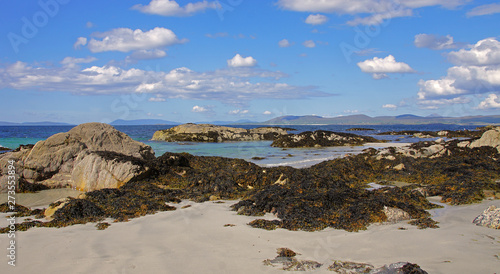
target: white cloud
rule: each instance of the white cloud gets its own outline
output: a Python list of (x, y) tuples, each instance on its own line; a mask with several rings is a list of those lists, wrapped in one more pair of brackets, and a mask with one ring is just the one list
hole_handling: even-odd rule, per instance
[(90, 21), (89, 20), (86, 24), (87, 29), (88, 28), (92, 28), (95, 27), (95, 24)]
[(500, 3), (493, 3), (491, 4), (487, 4), (479, 6), (478, 6), (474, 8), (468, 12), (466, 14), (467, 17), (470, 17), (488, 15), (498, 13), (500, 13)]
[(198, 12), (202, 12), (208, 9), (217, 9), (221, 7), (218, 1), (210, 2), (204, 0), (204, 1), (192, 3), (189, 3), (182, 7), (175, 1), (171, 0), (152, 0), (149, 4), (145, 5), (138, 4), (133, 6), (132, 9), (140, 11), (144, 13), (160, 15), (165, 16), (175, 16), (180, 17), (191, 16)]
[(231, 115), (244, 114), (248, 114), (249, 112), (249, 110), (245, 109), (244, 110), (239, 109), (233, 110), (232, 110), (227, 113)]
[(78, 64), (86, 63), (90, 63), (95, 61), (98, 59), (94, 57), (79, 58), (69, 57), (65, 57), (60, 63), (66, 67), (73, 67)]
[(439, 107), (460, 104), (467, 104), (471, 102), (471, 100), (472, 99), (461, 96), (456, 98), (448, 99), (442, 99), (422, 100), (418, 101), (417, 104), (423, 109), (427, 109), (432, 110), (439, 109)]
[(192, 112), (199, 113), (207, 112), (211, 112), (212, 111), (212, 107), (208, 106), (199, 106), (197, 105), (192, 108)]
[(500, 109), (500, 98), (495, 94), (489, 94), (487, 98), (479, 104), (477, 108), (480, 109)]
[(390, 55), (384, 58), (373, 57), (373, 59), (369, 59), (362, 62), (357, 63), (358, 67), (360, 67), (361, 71), (367, 73), (372, 73), (373, 79), (377, 79), (388, 78), (387, 73), (416, 73), (408, 64), (401, 62), (397, 62), (394, 57), (394, 56)]
[(444, 97), (451, 98), (471, 94), (480, 94), (497, 91), (500, 91), (500, 42), (493, 38), (489, 38), (477, 42), (468, 49), (462, 49), (448, 54), (448, 59), (457, 66), (448, 68), (447, 75), (436, 80), (419, 81), (420, 90), (417, 94), (420, 100), (426, 100), (430, 98), (435, 98)]
[(75, 43), (74, 43), (73, 47), (76, 49), (80, 49), (81, 47), (86, 45), (87, 43), (87, 38), (83, 37), (79, 37)]
[(280, 48), (281, 47), (289, 47), (293, 45), (293, 43), (290, 43), (287, 39), (284, 39), (280, 40), (278, 44)]
[(267, 110), (263, 112), (263, 115), (272, 115), (272, 112)]
[(153, 102), (164, 102), (167, 100), (160, 94), (158, 94), (154, 97), (152, 97), (148, 99), (148, 101)]
[(303, 46), (307, 47), (308, 48), (312, 48), (316, 47), (316, 45), (314, 41), (312, 40), (307, 40), (303, 42)]
[(191, 99), (212, 100), (241, 107), (248, 105), (251, 100), (260, 99), (300, 99), (312, 97), (322, 97), (331, 95), (319, 91), (316, 86), (298, 86), (275, 82), (289, 75), (284, 73), (249, 67), (230, 68), (204, 72), (198, 72), (185, 68), (179, 68), (168, 71), (148, 71), (134, 68), (126, 69), (115, 66), (92, 66), (85, 68), (81, 68), (77, 65), (92, 60), (91, 58), (66, 58), (60, 66), (49, 66), (31, 65), (23, 62), (19, 62), (0, 66), (0, 89), (7, 88), (21, 90), (55, 91), (71, 93), (77, 95), (124, 94), (148, 94), (152, 97), (168, 99)]
[(316, 15), (311, 14), (306, 18), (305, 23), (313, 25), (320, 25), (325, 23), (328, 21), (328, 17), (324, 15), (320, 14), (316, 14)]
[(435, 50), (451, 49), (456, 48), (460, 45), (456, 43), (455, 44), (453, 37), (449, 35), (444, 36), (440, 36), (431, 34), (418, 34), (417, 36), (416, 34), (414, 41), (414, 45), (419, 48), (429, 48)]
[(469, 49), (462, 49), (458, 51), (448, 53), (448, 57), (449, 61), (455, 64), (460, 65), (474, 65), (479, 66), (496, 65), (500, 65), (500, 42), (493, 38), (488, 38), (479, 41)]
[(396, 105), (392, 104), (386, 104), (381, 107), (387, 109), (392, 110), (396, 110), (398, 107)]
[(413, 9), (431, 6), (441, 6), (445, 8), (452, 9), (471, 1), (469, 0), (353, 0), (349, 1), (341, 0), (331, 0), (327, 1), (323, 0), (279, 0), (278, 5), (282, 8), (288, 10), (302, 12), (313, 12), (341, 14), (358, 15), (362, 15), (367, 17), (358, 17), (347, 23), (353, 25), (364, 24), (368, 25), (379, 24), (384, 20), (393, 18), (413, 15)]
[(159, 59), (167, 56), (166, 52), (162, 50), (156, 49), (152, 49), (154, 50), (141, 50), (135, 51), (129, 56), (128, 57), (129, 60), (146, 60)]
[(160, 27), (157, 27), (148, 31), (143, 31), (139, 29), (134, 30), (126, 28), (118, 28), (102, 33), (94, 34), (95, 37), (103, 39), (97, 40), (93, 38), (89, 41), (87, 46), (91, 52), (117, 51), (126, 52), (140, 50), (148, 50), (187, 42), (186, 39), (179, 40), (174, 32), (168, 29)]
[(236, 54), (232, 59), (227, 60), (227, 63), (229, 67), (252, 67), (257, 65), (257, 60), (250, 56), (246, 57), (242, 57), (240, 54)]

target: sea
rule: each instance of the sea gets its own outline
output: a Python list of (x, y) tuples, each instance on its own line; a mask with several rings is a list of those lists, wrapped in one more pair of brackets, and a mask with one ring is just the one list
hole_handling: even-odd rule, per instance
[[(125, 133), (135, 140), (142, 142), (152, 147), (157, 157), (169, 152), (179, 153), (184, 152), (199, 156), (218, 156), (243, 159), (254, 163), (262, 167), (289, 166), (300, 168), (308, 167), (318, 163), (351, 154), (356, 154), (369, 147), (378, 148), (389, 146), (383, 143), (375, 143), (363, 146), (328, 147), (316, 148), (290, 148), (286, 149), (271, 147), (271, 141), (236, 142), (211, 143), (185, 142), (172, 142), (152, 141), (151, 139), (155, 131), (171, 128), (175, 125), (138, 125), (136, 126), (114, 126), (118, 130)], [(288, 133), (298, 133), (306, 131), (325, 130), (337, 132), (344, 132), (368, 136), (398, 144), (412, 143), (425, 140), (433, 140), (438, 138), (430, 139), (415, 138), (411, 136), (397, 135), (375, 135), (380, 132), (414, 130), (423, 131), (458, 130), (475, 130), (479, 125), (470, 126), (441, 124), (432, 124), (428, 125), (372, 125), (368, 126), (350, 125), (298, 125), (282, 126), (295, 129)], [(0, 147), (14, 149), (21, 145), (34, 144), (55, 134), (68, 131), (75, 126), (0, 126)], [(263, 126), (261, 125), (227, 125), (229, 126), (249, 129)], [(349, 131), (347, 129), (360, 127), (374, 129), (361, 131)]]

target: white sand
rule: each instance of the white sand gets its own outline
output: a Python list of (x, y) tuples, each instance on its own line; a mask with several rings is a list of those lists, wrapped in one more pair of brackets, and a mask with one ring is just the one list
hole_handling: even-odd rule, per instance
[[(178, 210), (138, 218), (126, 223), (111, 223), (110, 227), (102, 231), (96, 230), (95, 224), (78, 225), (60, 229), (48, 228), (34, 228), (24, 232), (17, 232), (17, 267), (7, 265), (7, 234), (0, 234), (1, 249), (5, 254), (0, 257), (0, 273), (283, 273), (280, 269), (262, 265), (262, 261), (276, 257), (276, 248), (287, 247), (301, 254), (298, 259), (316, 260), (324, 265), (314, 273), (333, 273), (326, 270), (334, 259), (371, 263), (377, 267), (400, 261), (409, 261), (417, 264), (430, 273), (500, 273), (500, 260), (495, 256), (500, 256), (500, 230), (478, 227), (470, 222), (490, 205), (500, 206), (500, 199), (473, 205), (452, 207), (432, 211), (441, 228), (420, 230), (405, 223), (390, 225), (371, 225), (368, 230), (354, 233), (331, 229), (315, 232), (294, 232), (281, 229), (270, 231), (252, 228), (245, 224), (256, 218), (237, 215), (228, 208), (234, 201), (218, 204), (211, 202), (200, 204), (186, 201), (177, 205)], [(6, 225), (5, 214), (0, 214), (2, 227)], [(185, 204), (192, 204), (190, 208), (180, 209)], [(224, 227), (225, 224), (234, 224), (234, 227)], [(409, 230), (398, 230), (402, 226)]]

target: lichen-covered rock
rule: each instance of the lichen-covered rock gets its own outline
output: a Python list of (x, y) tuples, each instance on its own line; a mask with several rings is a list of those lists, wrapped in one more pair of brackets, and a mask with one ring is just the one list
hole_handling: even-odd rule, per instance
[(362, 136), (348, 133), (340, 133), (328, 131), (319, 130), (314, 132), (308, 131), (297, 134), (289, 134), (281, 136), (275, 139), (271, 145), (271, 146), (276, 147), (286, 148), (307, 147), (318, 147), (341, 146), (353, 146), (362, 145), (368, 142), (381, 142), (373, 137), (366, 136)]
[[(43, 141), (39, 141), (33, 146), (22, 146), (18, 149), (0, 155), (0, 190), (5, 191), (7, 179), (9, 161), (13, 161), (18, 179), (27, 181), (29, 183), (39, 183), (51, 187), (78, 187), (83, 190), (91, 190), (106, 187), (115, 187), (148, 170), (142, 167), (140, 161), (150, 161), (156, 158), (151, 147), (134, 140), (125, 134), (106, 124), (98, 123), (88, 123), (77, 126), (65, 133), (58, 133)], [(131, 163), (124, 163), (123, 159), (128, 159), (133, 159)], [(117, 159), (109, 159), (111, 154)], [(107, 157), (103, 157), (104, 153), (108, 153)]]
[(387, 220), (386, 221), (390, 223), (395, 223), (406, 220), (410, 220), (411, 218), (410, 214), (398, 208), (384, 206), (383, 211), (386, 216), (387, 216)]
[(156, 131), (153, 136), (152, 140), (172, 142), (182, 141), (203, 142), (213, 142), (236, 141), (249, 141), (272, 140), (278, 136), (287, 134), (287, 130), (293, 130), (277, 127), (264, 127), (251, 129), (247, 129), (213, 125), (209, 124), (196, 124), (188, 123), (165, 130)]
[(483, 213), (476, 217), (473, 221), (473, 223), (479, 226), (482, 226), (495, 229), (500, 229), (500, 209), (495, 206), (490, 206), (490, 207), (486, 209)]

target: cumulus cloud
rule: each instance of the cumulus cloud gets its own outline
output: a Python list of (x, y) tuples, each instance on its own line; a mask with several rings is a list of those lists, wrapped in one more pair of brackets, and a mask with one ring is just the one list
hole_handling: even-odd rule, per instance
[(272, 115), (272, 112), (267, 110), (263, 112), (263, 115)]
[(211, 107), (207, 106), (199, 106), (197, 105), (192, 108), (192, 112), (199, 113), (205, 112), (209, 112), (211, 111)]
[(435, 50), (451, 49), (456, 48), (460, 46), (460, 44), (454, 42), (454, 40), (452, 36), (448, 35), (444, 36), (440, 36), (431, 34), (418, 34), (417, 36), (416, 34), (414, 41), (414, 45), (419, 48), (427, 48)]
[(415, 73), (416, 71), (411, 68), (408, 64), (401, 62), (397, 62), (394, 57), (394, 56), (390, 55), (384, 58), (373, 57), (373, 59), (369, 59), (362, 62), (357, 63), (358, 67), (360, 67), (361, 71), (367, 73), (371, 73), (374, 79), (382, 79), (388, 77), (387, 73)]
[(115, 51), (126, 52), (140, 50), (147, 50), (169, 46), (171, 45), (184, 43), (188, 41), (185, 39), (180, 40), (173, 31), (161, 27), (157, 27), (148, 31), (143, 31), (139, 29), (134, 30), (126, 28), (118, 28), (106, 32), (94, 34), (95, 38), (101, 38), (101, 41), (93, 38), (89, 41), (87, 46), (90, 51), (96, 53), (94, 52)]
[(293, 45), (293, 43), (290, 43), (287, 39), (283, 39), (278, 42), (279, 47), (289, 47)]
[(448, 57), (449, 61), (457, 65), (463, 65), (468, 66), (473, 65), (477, 66), (494, 65), (500, 65), (500, 42), (493, 38), (488, 38), (479, 41), (469, 49), (462, 49), (458, 51), (448, 53)]
[(316, 15), (311, 14), (306, 18), (305, 23), (313, 25), (320, 25), (325, 23), (328, 21), (328, 17), (324, 15), (320, 14), (316, 14)]
[(253, 67), (257, 65), (257, 60), (250, 56), (246, 57), (242, 57), (240, 54), (236, 54), (232, 59), (227, 60), (227, 63), (229, 67)]
[(230, 68), (204, 72), (197, 72), (184, 67), (178, 68), (168, 71), (149, 71), (135, 68), (125, 69), (112, 65), (81, 68), (77, 65), (92, 61), (92, 57), (80, 59), (65, 58), (60, 66), (47, 66), (33, 65), (21, 62), (0, 66), (0, 89), (7, 88), (22, 90), (54, 91), (71, 93), (77, 95), (126, 94), (149, 94), (153, 101), (162, 101), (154, 98), (171, 99), (193, 99), (212, 100), (240, 107), (247, 105), (251, 100), (260, 99), (300, 99), (314, 97), (331, 96), (318, 90), (317, 86), (297, 86), (277, 81), (289, 76), (284, 73), (249, 67)]
[(218, 1), (210, 2), (204, 0), (204, 1), (192, 3), (189, 3), (182, 7), (175, 1), (171, 0), (152, 0), (149, 4), (145, 5), (139, 4), (133, 6), (132, 9), (137, 10), (144, 13), (160, 15), (165, 16), (171, 16), (182, 17), (191, 16), (197, 13), (202, 12), (208, 9), (217, 9), (221, 7)]
[(479, 104), (477, 108), (480, 109), (500, 109), (500, 98), (495, 94), (489, 94), (487, 98)]
[(87, 38), (83, 37), (79, 37), (75, 43), (74, 43), (73, 47), (76, 49), (80, 49), (81, 47), (86, 45), (87, 43)]
[(422, 100), (418, 101), (417, 103), (421, 108), (426, 109), (432, 110), (439, 109), (439, 107), (460, 104), (467, 104), (471, 102), (471, 99), (463, 96), (458, 97), (449, 99), (444, 98), (440, 99)]
[(448, 69), (446, 76), (436, 80), (419, 80), (420, 91), (417, 94), (420, 100), (425, 100), (430, 98), (449, 97), (447, 98), (471, 94), (480, 94), (500, 90), (500, 42), (493, 38), (489, 38), (479, 41), (468, 49), (462, 49), (448, 54), (448, 60), (457, 65)]
[(303, 46), (308, 48), (312, 48), (316, 47), (316, 45), (314, 41), (312, 40), (307, 40), (303, 42)]
[(441, 6), (445, 8), (452, 9), (471, 1), (469, 0), (407, 0), (403, 1), (399, 0), (353, 0), (349, 1), (341, 0), (310, 0), (306, 1), (302, 0), (279, 0), (278, 5), (282, 8), (288, 10), (302, 12), (315, 12), (328, 13), (356, 15), (362, 15), (367, 17), (357, 17), (348, 23), (352, 25), (363, 24), (369, 25), (382, 23), (384, 20), (393, 18), (413, 15), (413, 9), (431, 6)]
[(478, 6), (474, 8), (468, 12), (466, 14), (467, 17), (470, 17), (488, 15), (498, 13), (500, 13), (500, 3), (493, 3), (491, 4), (487, 4), (479, 6)]

